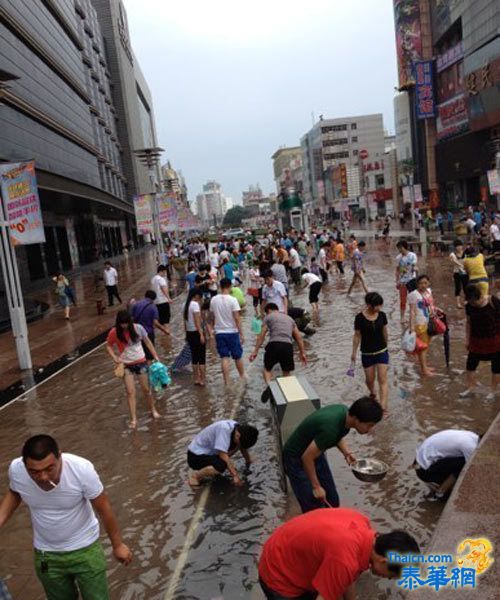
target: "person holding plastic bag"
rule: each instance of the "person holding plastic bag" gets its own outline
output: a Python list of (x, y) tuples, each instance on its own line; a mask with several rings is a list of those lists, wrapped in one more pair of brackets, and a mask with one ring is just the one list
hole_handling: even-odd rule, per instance
[(423, 274), (418, 277), (416, 282), (417, 288), (408, 295), (408, 301), (410, 308), (410, 317), (409, 326), (410, 332), (415, 333), (417, 340), (415, 351), (417, 354), (422, 376), (432, 376), (435, 374), (434, 369), (430, 368), (427, 361), (428, 351), (431, 340), (429, 333), (429, 326), (431, 319), (435, 319), (439, 310), (434, 304), (429, 276)]

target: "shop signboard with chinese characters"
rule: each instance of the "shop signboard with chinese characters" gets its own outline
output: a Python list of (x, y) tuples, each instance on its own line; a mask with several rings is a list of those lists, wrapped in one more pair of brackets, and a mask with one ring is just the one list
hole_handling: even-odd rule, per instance
[(419, 119), (435, 118), (435, 108), (433, 82), (432, 65), (432, 61), (418, 61), (414, 64), (415, 74), (415, 97), (417, 117)]
[(419, 0), (394, 0), (394, 11), (397, 55), (398, 65), (399, 87), (403, 88), (414, 83), (414, 75), (413, 66), (414, 62), (422, 59), (422, 45), (420, 15)]
[[(413, 186), (414, 190), (414, 200), (415, 204), (420, 204), (423, 200), (421, 184), (416, 184)], [(411, 190), (410, 186), (403, 186), (402, 188), (403, 198), (403, 202), (406, 204), (411, 204)]]
[(500, 121), (500, 57), (474, 71), (467, 73), (465, 77), (465, 81), (468, 97), (468, 106), (471, 130), (476, 131), (490, 127), (496, 127)]
[(464, 58), (464, 50), (463, 43), (461, 40), (459, 43), (453, 46), (447, 50), (442, 54), (438, 55), (436, 59), (436, 71), (439, 73), (444, 70), (451, 66), (460, 60)]
[(469, 121), (465, 94), (461, 93), (453, 98), (437, 106), (437, 115), (436, 124), (438, 141), (459, 134), (469, 129)]
[(335, 198), (348, 198), (348, 191), (347, 174), (346, 165), (343, 163), (332, 168), (332, 180), (334, 191)]
[(13, 246), (41, 243), (45, 243), (45, 236), (35, 172), (35, 161), (21, 163), (8, 163), (0, 165), (0, 179), (5, 219), (8, 224), (8, 229), (10, 241)]
[(499, 173), (497, 169), (492, 169), (487, 172), (488, 182), (491, 195), (500, 195), (500, 177)]
[(134, 208), (138, 233), (142, 235), (149, 234), (153, 234), (154, 229), (153, 226), (152, 200), (153, 198), (153, 194), (144, 194), (142, 195), (138, 195), (134, 197)]

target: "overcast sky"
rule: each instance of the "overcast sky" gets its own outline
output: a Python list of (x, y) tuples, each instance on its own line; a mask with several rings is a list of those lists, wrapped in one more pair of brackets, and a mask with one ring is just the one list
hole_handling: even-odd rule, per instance
[(337, 117), (382, 112), (386, 129), (394, 131), (392, 98), (397, 80), (392, 0), (251, 0), (124, 0), (127, 11), (132, 44), (153, 94), (158, 140), (174, 167), (183, 170), (192, 202), (206, 180), (215, 179), (221, 183), (226, 194), (238, 202), (242, 191), (250, 184), (259, 183), (265, 192), (275, 191), (271, 155), (281, 146), (299, 145), (299, 139), (311, 126), (313, 116)]

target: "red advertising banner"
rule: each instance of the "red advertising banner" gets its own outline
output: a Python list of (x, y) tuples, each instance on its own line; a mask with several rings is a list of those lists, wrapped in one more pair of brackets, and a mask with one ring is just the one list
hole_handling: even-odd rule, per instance
[(437, 106), (437, 117), (436, 122), (437, 132), (437, 136), (439, 140), (461, 133), (469, 128), (469, 123), (466, 99), (465, 94), (462, 93), (447, 101)]
[(394, 0), (395, 29), (396, 37), (396, 44), (398, 63), (399, 87), (403, 88), (411, 84), (415, 83), (414, 78), (413, 63), (422, 59), (422, 44), (420, 19), (419, 0)]

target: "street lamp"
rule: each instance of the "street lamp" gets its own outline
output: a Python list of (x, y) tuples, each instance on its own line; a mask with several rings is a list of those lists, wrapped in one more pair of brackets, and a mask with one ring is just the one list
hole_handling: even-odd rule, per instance
[(159, 246), (159, 251), (163, 261), (164, 248), (160, 229), (157, 203), (154, 195), (157, 191), (157, 184), (155, 180), (155, 171), (159, 164), (161, 155), (164, 151), (164, 149), (160, 147), (149, 147), (151, 148), (146, 148), (134, 150), (134, 153), (142, 164), (148, 169), (151, 185), (153, 189), (153, 220), (155, 233), (155, 237)]

